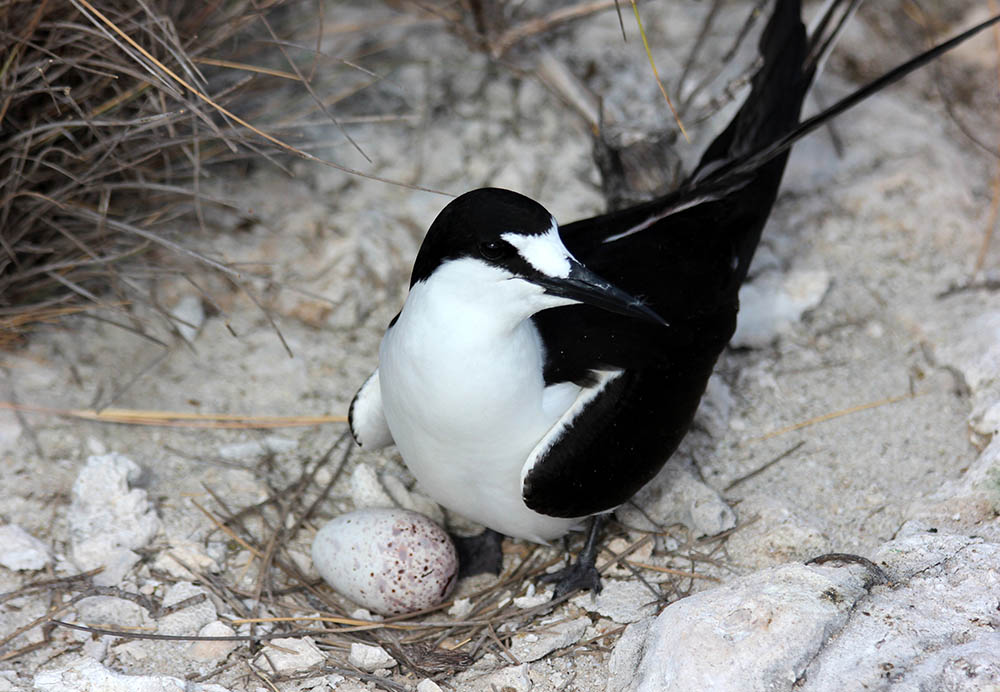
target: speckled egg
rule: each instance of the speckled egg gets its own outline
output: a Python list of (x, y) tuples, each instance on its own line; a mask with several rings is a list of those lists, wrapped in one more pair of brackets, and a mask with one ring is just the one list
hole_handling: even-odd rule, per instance
[(456, 582), (458, 559), (452, 539), (440, 526), (422, 514), (400, 509), (368, 508), (354, 511), (336, 517), (321, 528), (313, 541), (312, 550), (313, 561), (322, 578), (342, 595), (372, 611), (387, 615), (412, 612), (437, 605), (447, 597)]

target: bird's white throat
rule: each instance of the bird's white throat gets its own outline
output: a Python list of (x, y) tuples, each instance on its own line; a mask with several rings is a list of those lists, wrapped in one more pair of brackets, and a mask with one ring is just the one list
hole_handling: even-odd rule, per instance
[(573, 302), (545, 294), (542, 288), (478, 260), (466, 258), (443, 263), (427, 280), (414, 284), (396, 323), (387, 331), (380, 348), (380, 386), (386, 420), (406, 464), (429, 493), (443, 506), (507, 534), (543, 542), (564, 533), (575, 521), (544, 516), (527, 508), (521, 499), (520, 471), (534, 448), (574, 401), (581, 389), (570, 382), (546, 387), (542, 374), (544, 359), (542, 342), (529, 317), (539, 310)]

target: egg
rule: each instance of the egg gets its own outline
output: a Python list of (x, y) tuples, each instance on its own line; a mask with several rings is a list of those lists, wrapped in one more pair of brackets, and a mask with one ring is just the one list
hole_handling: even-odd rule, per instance
[(456, 581), (458, 557), (450, 536), (437, 524), (422, 514), (402, 509), (366, 508), (343, 514), (330, 521), (319, 530), (312, 544), (312, 557), (317, 570), (326, 582), (345, 597), (372, 611), (386, 615), (404, 614), (435, 606), (448, 596)]

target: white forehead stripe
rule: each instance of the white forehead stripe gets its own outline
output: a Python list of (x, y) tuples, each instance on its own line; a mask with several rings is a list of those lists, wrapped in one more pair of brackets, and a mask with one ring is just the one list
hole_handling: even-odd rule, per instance
[(521, 257), (535, 269), (544, 274), (551, 277), (565, 278), (569, 276), (570, 268), (570, 254), (559, 237), (557, 225), (553, 219), (552, 225), (546, 233), (539, 235), (524, 235), (511, 232), (503, 234), (501, 238), (516, 248)]

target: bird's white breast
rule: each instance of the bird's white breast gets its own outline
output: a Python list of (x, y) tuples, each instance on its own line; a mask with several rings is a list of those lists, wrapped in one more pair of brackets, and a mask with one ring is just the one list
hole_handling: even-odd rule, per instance
[(442, 505), (505, 534), (543, 542), (565, 533), (577, 521), (545, 516), (528, 509), (522, 501), (521, 469), (535, 447), (576, 398), (580, 388), (570, 382), (546, 387), (542, 375), (544, 356), (541, 340), (528, 316), (554, 303), (536, 287), (476, 260), (456, 260), (441, 266), (428, 280), (414, 284), (397, 322), (387, 331), (380, 348), (380, 385), (385, 416), (394, 439), (406, 463), (423, 487)]

